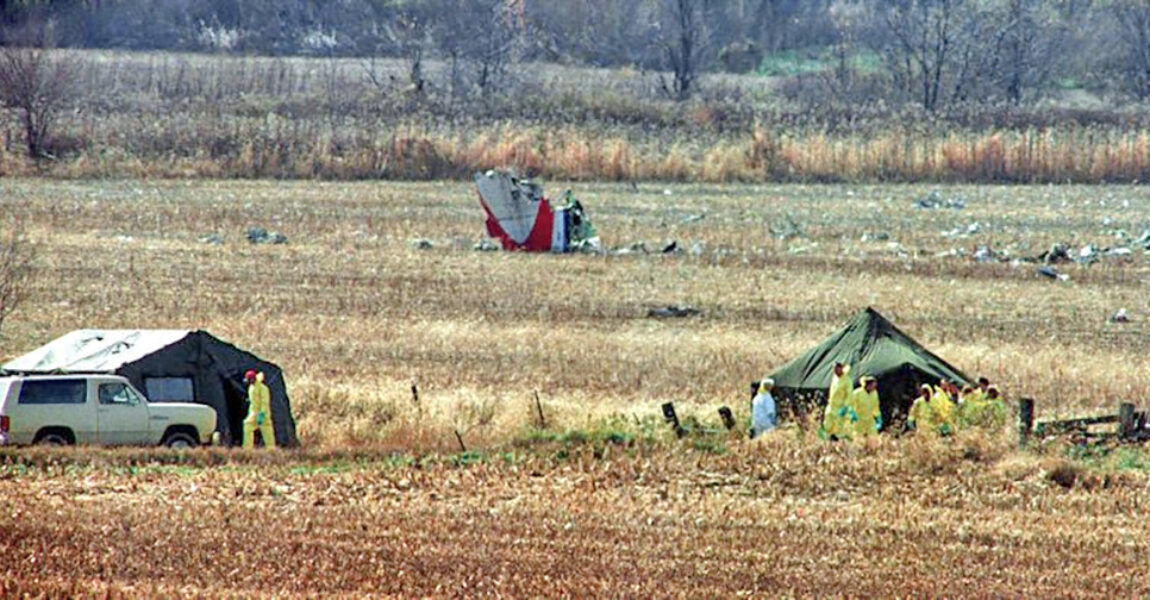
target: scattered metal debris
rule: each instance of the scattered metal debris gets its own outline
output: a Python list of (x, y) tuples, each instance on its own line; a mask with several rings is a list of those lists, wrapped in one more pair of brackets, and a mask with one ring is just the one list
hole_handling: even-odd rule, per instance
[(938, 190), (932, 190), (926, 197), (917, 199), (913, 202), (912, 207), (918, 209), (924, 209), (929, 210), (942, 208), (946, 209), (961, 210), (966, 208), (966, 201), (961, 198), (950, 198), (944, 199)]
[(1067, 281), (1069, 280), (1069, 275), (1060, 273), (1053, 266), (1039, 266), (1036, 273), (1052, 280)]
[(1057, 264), (1071, 261), (1067, 244), (1053, 244), (1049, 250), (1041, 254), (1037, 257), (1040, 261), (1049, 264)]
[(964, 227), (962, 226), (957, 226), (950, 230), (942, 233), (942, 236), (948, 238), (957, 238), (966, 237), (980, 233), (983, 230), (981, 224), (977, 222), (973, 222)]
[(611, 255), (621, 256), (619, 255), (650, 254), (645, 242), (640, 241), (630, 244), (630, 245), (617, 248), (611, 251)]
[(790, 215), (785, 215), (786, 223), (778, 227), (771, 225), (768, 229), (774, 238), (785, 240), (795, 238), (806, 238), (807, 236), (804, 228)]
[(687, 306), (669, 305), (665, 307), (647, 309), (647, 317), (652, 318), (681, 318), (699, 315), (701, 311), (693, 307)]
[(1086, 245), (1079, 250), (1075, 261), (1080, 264), (1087, 265), (1092, 264), (1098, 260), (1098, 251), (1096, 247), (1092, 245)]
[(280, 232), (270, 231), (261, 227), (249, 227), (246, 232), (246, 236), (249, 242), (260, 244), (284, 244), (288, 243), (288, 237)]

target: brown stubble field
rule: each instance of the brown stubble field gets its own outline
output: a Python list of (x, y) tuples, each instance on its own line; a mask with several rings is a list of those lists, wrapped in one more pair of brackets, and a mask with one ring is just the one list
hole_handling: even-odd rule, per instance
[[(387, 595), (863, 595), (1145, 595), (1143, 579), (1131, 571), (1146, 560), (1146, 457), (1132, 450), (1120, 461), (1076, 463), (1058, 447), (1018, 454), (1006, 434), (937, 444), (901, 439), (859, 448), (826, 445), (795, 429), (761, 444), (728, 439), (719, 447), (675, 441), (660, 430), (651, 443), (574, 446), (560, 454), (530, 444), (535, 389), (554, 432), (649, 422), (664, 400), (709, 423), (721, 403), (746, 416), (745, 384), (827, 336), (858, 309), (871, 304), (956, 366), (1002, 382), (1008, 396), (1038, 398), (1040, 417), (1093, 412), (1147, 396), (1148, 361), (1143, 356), (1148, 268), (1142, 253), (1088, 267), (1062, 266), (1071, 281), (1054, 283), (1034, 275), (1034, 265), (984, 264), (934, 254), (989, 243), (1020, 255), (1037, 254), (1055, 241), (1113, 246), (1115, 228), (1141, 235), (1150, 197), (1139, 187), (939, 187), (942, 196), (966, 198), (966, 210), (913, 210), (927, 186), (726, 186), (574, 184), (608, 246), (701, 243), (698, 253), (609, 256), (540, 256), (472, 251), (484, 231), (473, 189), (462, 183), (297, 183), (262, 181), (68, 181), (3, 180), (4, 207), (24, 215), (29, 232), (41, 244), (40, 275), (24, 308), (5, 327), (1, 355), (9, 358), (79, 326), (205, 328), (284, 366), (304, 449), (269, 457), (219, 450), (179, 459), (168, 453), (89, 450), (8, 453), (0, 470), (0, 595), (360, 595), (371, 591)], [(686, 303), (704, 311), (696, 318), (663, 322), (645, 318), (647, 307)], [(255, 246), (242, 238), (250, 224), (281, 231), (292, 240), (287, 246)], [(455, 459), (457, 429), (479, 458)], [(1106, 317), (1120, 306), (1132, 311), (1132, 324), (1107, 324)], [(976, 222), (981, 232), (956, 240), (940, 234)], [(789, 216), (806, 237), (777, 238)], [(225, 238), (221, 246), (197, 241), (212, 232)], [(411, 382), (420, 385), (420, 407), (410, 401)], [(883, 231), (889, 240), (861, 241)]]

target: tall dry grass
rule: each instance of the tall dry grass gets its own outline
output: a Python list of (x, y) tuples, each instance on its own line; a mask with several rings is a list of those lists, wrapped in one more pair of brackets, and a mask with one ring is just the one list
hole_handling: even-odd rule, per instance
[(1064, 121), (1041, 117), (1019, 120), (1016, 115), (959, 120), (904, 111), (860, 110), (847, 117), (832, 110), (813, 115), (770, 98), (771, 80), (752, 77), (714, 78), (721, 93), (684, 106), (657, 97), (652, 75), (523, 64), (506, 88), (514, 93), (479, 96), (447, 85), (446, 65), (431, 63), (429, 92), (415, 96), (403, 86), (403, 63), (395, 60), (284, 59), (92, 52), (72, 54), (82, 67), (73, 109), (62, 115), (51, 149), (58, 160), (33, 162), (22, 156), (20, 127), (13, 112), (0, 121), (0, 174), (69, 177), (237, 178), (434, 180), (463, 178), (473, 172), (501, 165), (556, 179), (583, 181), (794, 182), (892, 181), (1057, 183), (1128, 182), (1147, 180), (1149, 124), (1139, 110), (1129, 115), (1117, 109), (1084, 126), (1072, 114)]

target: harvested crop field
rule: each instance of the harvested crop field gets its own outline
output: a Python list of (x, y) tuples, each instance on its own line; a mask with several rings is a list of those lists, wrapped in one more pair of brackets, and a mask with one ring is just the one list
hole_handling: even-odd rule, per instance
[[(1094, 413), (1148, 397), (1150, 365), (1144, 354), (1150, 271), (1141, 243), (1150, 197), (1141, 187), (732, 186), (572, 184), (612, 253), (564, 256), (475, 251), (484, 227), (473, 187), (460, 183), (321, 183), (256, 181), (4, 180), (0, 201), (39, 245), (38, 274), (21, 309), (4, 326), (0, 358), (14, 357), (74, 328), (204, 328), (283, 366), (303, 448), (269, 454), (234, 451), (6, 450), (0, 455), (0, 596), (458, 595), (693, 596), (1144, 596), (1150, 592), (1136, 570), (1146, 563), (1148, 457), (1140, 448), (1086, 449), (1049, 442), (1020, 453), (1009, 434), (931, 443), (901, 437), (862, 448), (824, 443), (795, 426), (757, 443), (723, 435), (677, 440), (658, 420), (659, 403), (674, 400), (681, 414), (717, 427), (716, 407), (729, 405), (745, 420), (747, 383), (822, 340), (858, 309), (872, 305), (920, 342), (970, 374), (987, 374), (1010, 399), (1037, 398), (1040, 416)], [(1063, 242), (1075, 258), (1092, 245), (1097, 260), (1053, 265), (1067, 280), (1045, 278), (1027, 260)], [(701, 314), (683, 319), (648, 319), (647, 310), (668, 305), (697, 307)], [(287, 245), (250, 244), (244, 231), (257, 226), (284, 233)], [(1129, 310), (1130, 323), (1107, 321), (1119, 307)], [(539, 428), (535, 392), (547, 423)]]
[(857, 448), (783, 436), (763, 443), (736, 444), (722, 456), (675, 447), (593, 456), (588, 448), (563, 460), (509, 455), (471, 464), (286, 460), (270, 461), (236, 452), (213, 465), (135, 465), (147, 456), (116, 454), (35, 457), (40, 466), (5, 466), (0, 488), (7, 502), (0, 518), (0, 589), (7, 595), (181, 596), (478, 595), (529, 596), (802, 596), (1097, 597), (1136, 597), (1150, 593), (1142, 570), (1148, 550), (1146, 479), (1140, 475), (1089, 476), (1068, 490), (1051, 482), (1049, 473), (1075, 469), (1061, 459), (1005, 456), (979, 439), (932, 445), (909, 440)]

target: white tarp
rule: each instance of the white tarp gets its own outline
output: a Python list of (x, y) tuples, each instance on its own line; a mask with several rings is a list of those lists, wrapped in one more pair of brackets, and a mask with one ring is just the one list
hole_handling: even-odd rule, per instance
[(80, 372), (113, 372), (123, 365), (133, 362), (181, 340), (189, 334), (189, 330), (76, 330), (7, 363), (0, 367), (3, 371), (23, 373)]

